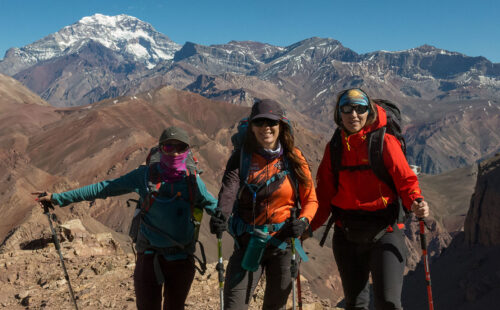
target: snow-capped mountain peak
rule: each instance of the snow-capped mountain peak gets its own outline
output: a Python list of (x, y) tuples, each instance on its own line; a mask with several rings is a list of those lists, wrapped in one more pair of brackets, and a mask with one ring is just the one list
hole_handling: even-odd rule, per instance
[[(20, 49), (12, 49), (6, 53), (22, 58), (21, 62), (28, 66), (34, 63), (74, 53), (78, 51), (80, 47), (90, 40), (98, 42), (107, 48), (124, 55), (151, 68), (161, 61), (172, 59), (175, 52), (182, 47), (178, 44), (172, 41), (166, 36), (157, 31), (149, 24), (131, 16), (125, 15), (109, 16), (101, 14), (96, 14), (82, 18), (77, 22)], [(17, 71), (24, 68), (20, 67)]]
[(125, 19), (134, 20), (140, 21), (140, 20), (134, 17), (123, 14), (118, 15), (114, 16), (109, 16), (98, 13), (95, 14), (91, 16), (89, 16), (84, 17), (77, 23), (83, 24), (87, 24), (92, 25), (97, 24), (106, 25), (111, 27), (115, 27), (117, 26), (117, 22), (121, 21)]

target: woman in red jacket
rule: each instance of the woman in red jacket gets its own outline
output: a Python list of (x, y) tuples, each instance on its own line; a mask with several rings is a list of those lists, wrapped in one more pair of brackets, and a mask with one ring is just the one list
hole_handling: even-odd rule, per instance
[[(402, 229), (405, 223), (399, 223), (401, 211), (398, 196), (401, 198), (403, 207), (414, 212), (417, 217), (426, 217), (429, 213), (428, 205), (423, 199), (416, 175), (410, 168), (402, 151), (400, 141), (392, 135), (385, 134), (383, 142), (383, 160), (385, 167), (391, 176), (397, 193), (375, 175), (372, 169), (369, 169), (368, 134), (388, 124), (385, 110), (370, 100), (363, 90), (355, 88), (346, 90), (339, 95), (335, 109), (335, 122), (341, 128), (342, 156), (337, 182), (334, 177), (330, 155), (330, 145), (326, 146), (325, 152), (317, 174), (317, 195), (319, 206), (317, 213), (311, 224), (313, 230), (319, 228), (333, 211), (335, 226), (332, 248), (342, 281), (347, 309), (369, 309), (369, 276), (371, 272), (374, 292), (375, 309), (401, 309), (401, 294), (407, 250)], [(368, 167), (362, 170), (358, 167)]]

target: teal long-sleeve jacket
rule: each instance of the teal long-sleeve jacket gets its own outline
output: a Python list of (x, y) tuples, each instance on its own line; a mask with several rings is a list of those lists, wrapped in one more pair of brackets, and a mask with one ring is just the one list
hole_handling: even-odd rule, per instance
[[(187, 245), (192, 242), (194, 234), (194, 225), (191, 219), (191, 207), (188, 181), (187, 176), (177, 182), (162, 182), (159, 191), (159, 195), (144, 216), (140, 231), (153, 247), (166, 248), (174, 246), (173, 242), (164, 236), (165, 234), (182, 245)], [(115, 179), (100, 182), (62, 193), (54, 193), (51, 200), (62, 207), (72, 203), (116, 196), (132, 192), (137, 192), (144, 201), (148, 194), (148, 183), (149, 167), (142, 166), (127, 174)], [(194, 194), (195, 205), (203, 208), (212, 216), (217, 205), (217, 200), (208, 192), (202, 179), (197, 174), (196, 179), (197, 185)], [(187, 258), (187, 253), (164, 255), (167, 260), (174, 260)], [(151, 225), (154, 229), (150, 229)]]

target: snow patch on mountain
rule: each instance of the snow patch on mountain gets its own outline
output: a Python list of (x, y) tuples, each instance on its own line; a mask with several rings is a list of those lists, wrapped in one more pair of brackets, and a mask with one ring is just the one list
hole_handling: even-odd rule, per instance
[(314, 97), (316, 98), (320, 96), (322, 94), (328, 90), (329, 89), (325, 89), (321, 91)]
[(478, 77), (481, 85), (487, 86), (498, 87), (500, 88), (500, 80), (493, 77), (489, 77), (481, 75)]

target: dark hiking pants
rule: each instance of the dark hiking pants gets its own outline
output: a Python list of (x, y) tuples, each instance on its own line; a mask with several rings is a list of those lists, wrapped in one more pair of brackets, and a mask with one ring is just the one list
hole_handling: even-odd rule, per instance
[(186, 299), (195, 275), (195, 269), (194, 260), (190, 258), (182, 260), (166, 261), (161, 255), (159, 258), (160, 265), (166, 282), (162, 285), (158, 285), (155, 274), (153, 262), (154, 254), (138, 254), (134, 275), (134, 282), (136, 297), (136, 303), (138, 310), (158, 310), (162, 309), (162, 296), (164, 300), (163, 307), (164, 310), (180, 310), (184, 309)]
[(370, 272), (372, 276), (375, 309), (379, 310), (401, 309), (401, 298), (404, 270), (406, 262), (407, 250), (403, 232), (396, 228), (394, 232), (387, 232), (377, 242), (370, 244), (359, 244), (351, 242), (347, 240), (343, 231), (336, 227), (333, 242), (333, 252), (338, 267), (342, 282), (345, 298), (347, 310), (368, 309), (370, 300), (369, 291), (369, 276)]
[(241, 262), (243, 259), (245, 248), (235, 249), (229, 260), (225, 279), (224, 296), (224, 300), (225, 310), (244, 310), (248, 309), (249, 304), (253, 298), (253, 293), (264, 271), (266, 276), (266, 281), (263, 310), (272, 310), (285, 309), (288, 296), (292, 288), (290, 265), (291, 267), (291, 250), (282, 251), (274, 247), (268, 247), (265, 251), (260, 268), (255, 272), (249, 272), (241, 268)]

